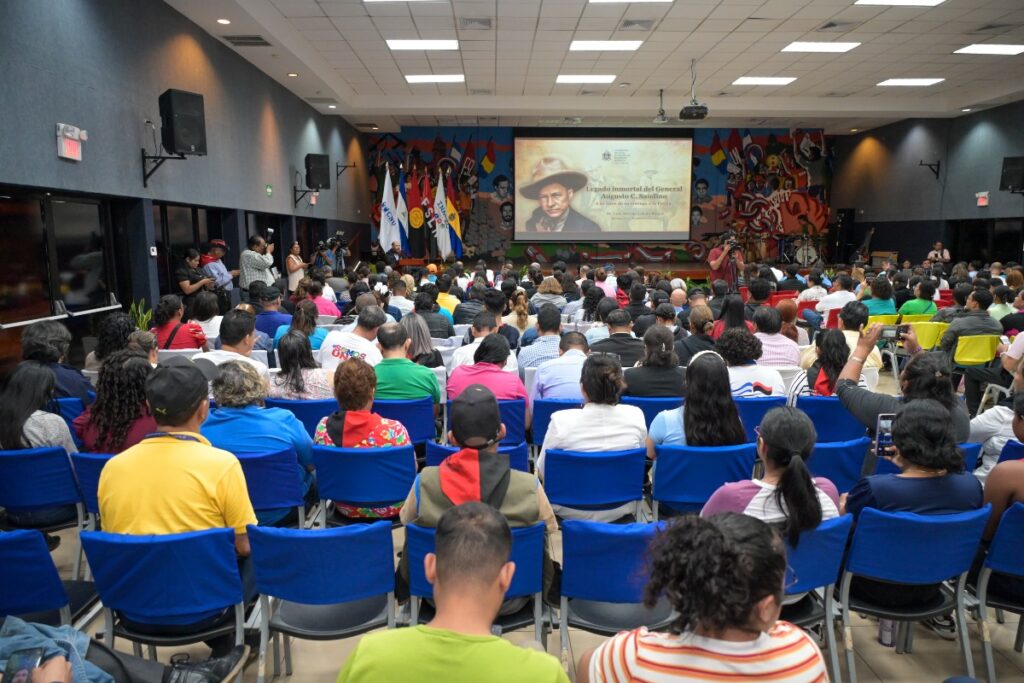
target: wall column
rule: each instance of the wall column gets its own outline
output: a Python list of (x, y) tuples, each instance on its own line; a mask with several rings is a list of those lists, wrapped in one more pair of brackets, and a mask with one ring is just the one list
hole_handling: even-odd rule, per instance
[(154, 308), (159, 300), (159, 283), (157, 267), (155, 224), (153, 218), (153, 201), (149, 199), (136, 199), (129, 204), (126, 216), (126, 229), (130, 270), (131, 295), (134, 301), (145, 300), (149, 308)]

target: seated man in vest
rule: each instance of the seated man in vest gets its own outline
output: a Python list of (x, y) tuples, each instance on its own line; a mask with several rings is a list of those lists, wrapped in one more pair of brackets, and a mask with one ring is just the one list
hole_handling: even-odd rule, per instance
[(447, 509), (437, 521), (435, 552), (424, 557), (424, 574), (432, 584), (436, 609), (435, 617), (426, 625), (380, 632), (361, 638), (337, 678), (338, 683), (381, 683), (408, 680), (460, 683), (487, 681), (502, 683), (563, 683), (569, 681), (558, 660), (546, 653), (519, 647), (491, 633), (491, 628), (517, 567), (509, 561), (512, 538), (508, 523), (493, 508), (478, 502), (469, 502)]
[[(146, 380), (146, 399), (157, 426), (157, 431), (107, 462), (100, 477), (98, 495), (103, 530), (111, 533), (141, 535), (161, 535), (220, 528), (234, 528), (236, 553), (244, 560), (251, 553), (245, 527), (257, 522), (239, 461), (232, 453), (212, 447), (199, 431), (209, 412), (208, 379), (196, 364), (185, 358), (172, 358), (159, 364)], [(173, 625), (131, 624), (133, 628), (157, 634), (199, 631), (233, 618), (233, 610), (182, 616)], [(239, 562), (247, 601), (255, 600), (256, 592), (248, 560)], [(226, 653), (233, 645), (234, 637), (222, 637), (208, 643), (217, 657)]]
[[(534, 475), (511, 469), (508, 456), (498, 452), (498, 445), (506, 433), (495, 396), (490, 390), (478, 383), (469, 386), (453, 400), (449, 413), (449, 442), (462, 449), (444, 460), (440, 466), (424, 468), (417, 477), (400, 513), (402, 523), (435, 528), (445, 510), (467, 502), (484, 502), (501, 512), (512, 528), (527, 527), (541, 521), (545, 523), (548, 541), (545, 562), (545, 594), (552, 597), (552, 586), (555, 574), (550, 543), (551, 535), (558, 531), (555, 515), (543, 489)], [(397, 592), (406, 593), (408, 570), (404, 552), (399, 572), (402, 585)], [(527, 602), (523, 599), (511, 601), (501, 609), (503, 614), (514, 613)]]

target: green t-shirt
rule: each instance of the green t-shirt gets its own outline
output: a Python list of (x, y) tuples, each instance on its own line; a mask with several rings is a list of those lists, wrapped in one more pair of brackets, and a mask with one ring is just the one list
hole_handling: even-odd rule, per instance
[(568, 678), (557, 659), (549, 654), (517, 646), (497, 636), (475, 636), (422, 626), (394, 629), (363, 636), (339, 673), (337, 683), (416, 683), (480, 683), (568, 683)]
[(927, 301), (917, 298), (913, 298), (904, 303), (900, 308), (898, 312), (902, 315), (913, 315), (932, 314), (936, 312), (937, 308), (934, 301)]
[(439, 403), (441, 398), (439, 384), (433, 370), (424, 366), (417, 364), (406, 358), (385, 358), (374, 368), (377, 378), (375, 398), (389, 400), (401, 400), (421, 398), (428, 395), (432, 397), (434, 403)]

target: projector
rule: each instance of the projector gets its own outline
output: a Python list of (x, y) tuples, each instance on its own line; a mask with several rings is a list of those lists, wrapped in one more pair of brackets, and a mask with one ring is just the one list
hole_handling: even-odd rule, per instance
[(681, 110), (679, 116), (680, 120), (704, 120), (708, 115), (708, 106), (694, 102), (684, 106)]

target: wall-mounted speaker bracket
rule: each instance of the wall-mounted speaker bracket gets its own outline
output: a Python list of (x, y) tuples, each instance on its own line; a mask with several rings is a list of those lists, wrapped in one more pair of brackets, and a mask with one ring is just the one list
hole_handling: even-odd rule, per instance
[(357, 163), (353, 162), (347, 165), (343, 165), (339, 163), (336, 163), (336, 179), (340, 177), (346, 169), (351, 168), (355, 168)]
[(934, 174), (936, 179), (938, 179), (940, 175), (941, 165), (941, 160), (937, 160), (936, 162), (932, 163), (925, 163), (922, 159), (919, 163), (919, 167), (928, 167)]
[[(148, 187), (148, 180), (166, 160), (183, 160), (187, 157), (183, 154), (166, 156), (162, 155), (147, 155), (145, 148), (141, 148), (142, 173), (143, 183), (144, 187)], [(152, 162), (153, 164), (151, 168), (147, 170), (147, 162)]]

